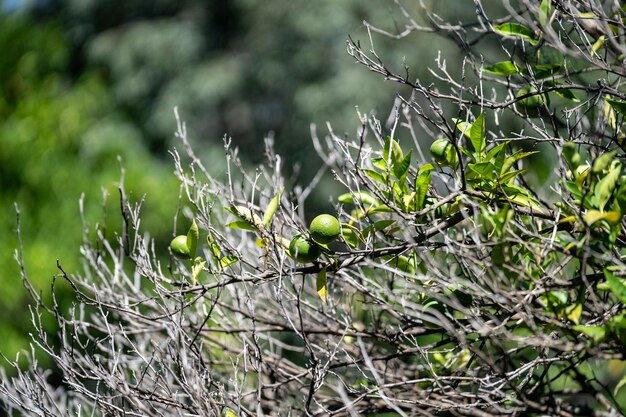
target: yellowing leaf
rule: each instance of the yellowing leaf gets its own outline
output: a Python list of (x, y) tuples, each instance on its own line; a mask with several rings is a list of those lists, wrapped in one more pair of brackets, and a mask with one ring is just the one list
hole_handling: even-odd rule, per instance
[(325, 301), (327, 296), (327, 280), (326, 267), (325, 267), (318, 273), (316, 285), (317, 291), (317, 292), (320, 298)]
[(583, 310), (582, 308), (582, 304), (577, 303), (577, 304), (571, 306), (566, 309), (565, 311), (567, 319), (568, 319), (576, 324), (579, 324), (581, 315)]
[(200, 273), (203, 269), (206, 263), (205, 261), (200, 261), (193, 266), (192, 273), (192, 285), (195, 285), (197, 281), (197, 278)]

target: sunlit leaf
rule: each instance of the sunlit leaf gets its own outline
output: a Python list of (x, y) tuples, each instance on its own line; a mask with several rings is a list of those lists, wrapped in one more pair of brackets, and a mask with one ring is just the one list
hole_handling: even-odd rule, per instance
[(597, 54), (597, 52), (601, 49), (604, 44), (606, 39), (605, 35), (601, 35), (594, 43), (591, 50), (592, 54), (592, 55)]
[(626, 286), (620, 279), (607, 269), (605, 268), (603, 272), (607, 282), (610, 290), (622, 303), (626, 304)]
[(596, 343), (597, 343), (603, 340), (606, 334), (606, 328), (603, 326), (593, 326), (575, 325), (571, 327), (573, 330), (584, 334), (592, 339)]
[(226, 223), (226, 227), (237, 229), (247, 230), (252, 231), (258, 231), (258, 229), (253, 225), (249, 222), (244, 220), (240, 220), (238, 221), (231, 222), (227, 224)]
[(263, 219), (263, 223), (267, 229), (269, 228), (272, 220), (279, 205), (280, 199), (283, 193), (283, 189), (281, 189), (278, 194), (275, 195), (269, 203), (264, 213)]
[(616, 187), (620, 177), (621, 171), (621, 163), (613, 164), (610, 170), (596, 185), (594, 189), (594, 196), (596, 200), (597, 208), (603, 210), (606, 205), (611, 197)]
[(521, 24), (517, 23), (505, 23), (503, 24), (494, 26), (494, 29), (496, 32), (506, 36), (518, 37), (529, 40), (532, 44), (536, 42), (533, 31), (529, 28)]
[(364, 172), (371, 178), (382, 184), (386, 185), (387, 183), (387, 179), (386, 175), (383, 174), (373, 170), (365, 169)]
[(199, 236), (199, 230), (194, 218), (188, 231), (187, 236), (187, 247), (189, 251), (189, 257), (194, 258), (196, 253)]
[(472, 124), (469, 133), (471, 142), (475, 150), (478, 154), (482, 154), (486, 146), (485, 137), (485, 128), (484, 113), (481, 113)]
[(536, 79), (541, 79), (545, 78), (550, 77), (556, 73), (563, 67), (559, 64), (540, 64), (532, 67), (533, 72)]
[(606, 102), (617, 112), (624, 116), (626, 116), (626, 101), (605, 97)]
[(401, 183), (405, 183), (404, 182), (409, 171), (411, 161), (412, 151), (413, 150), (409, 150), (409, 151), (406, 155), (402, 160), (395, 164), (393, 170), (396, 177)]
[(514, 63), (510, 61), (504, 61), (482, 68), (482, 70), (491, 73), (495, 75), (504, 76), (520, 73), (521, 69)]
[(614, 158), (616, 153), (617, 153), (617, 149), (609, 152), (604, 153), (594, 160), (592, 168), (592, 173), (598, 174), (605, 170), (610, 164)]
[(321, 299), (325, 301), (327, 296), (327, 275), (326, 271), (327, 267), (326, 266), (322, 268), (322, 269), (318, 274), (316, 283), (317, 293)]
[(219, 262), (222, 269), (226, 269), (228, 267), (238, 262), (238, 258), (232, 255), (228, 255), (222, 258), (221, 258)]
[(565, 309), (566, 318), (575, 323), (575, 324), (579, 324), (581, 315), (582, 315), (583, 308), (582, 304), (578, 303), (577, 303)]
[(420, 210), (424, 208), (424, 204), (425, 200), (430, 184), (432, 177), (431, 169), (424, 170), (424, 166), (422, 169), (416, 179), (415, 186), (416, 192), (415, 196), (416, 204), (416, 210)]
[(195, 263), (192, 269), (192, 284), (194, 285), (196, 284), (198, 275), (202, 272), (204, 267), (206, 263), (205, 261), (201, 261), (196, 263)]
[(550, 0), (542, 0), (542, 1), (539, 12), (539, 21), (542, 27), (545, 27), (549, 20), (552, 14), (552, 1)]

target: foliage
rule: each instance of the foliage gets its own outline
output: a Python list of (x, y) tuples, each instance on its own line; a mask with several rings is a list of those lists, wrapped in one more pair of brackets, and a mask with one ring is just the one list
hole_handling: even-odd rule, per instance
[[(323, 142), (314, 136), (318, 152), (346, 191), (335, 199), (341, 234), (339, 241), (315, 246), (321, 254), (298, 264), (289, 257), (289, 237), (307, 233), (302, 212), (307, 193), (287, 189), (280, 160), (267, 141), (266, 163), (251, 174), (243, 167), (235, 149), (227, 146), (227, 174), (225, 182), (212, 176), (190, 146), (185, 125), (179, 119), (177, 136), (183, 143), (185, 156), (172, 152), (190, 226), (181, 250), (187, 256), (164, 266), (159, 255), (166, 247), (155, 245), (140, 222), (140, 203), (122, 200), (123, 227), (118, 239), (85, 240), (81, 246), (86, 270), (70, 274), (61, 264), (52, 284), (61, 279), (73, 289), (77, 305), (69, 311), (41, 302), (24, 273), (24, 281), (37, 303), (34, 319), (39, 347), (51, 356), (65, 377), (64, 390), (51, 390), (37, 365), (0, 385), (9, 412), (56, 410), (51, 415), (73, 415), (78, 409), (97, 415), (189, 415), (224, 416), (279, 415), (553, 415), (622, 415), (626, 412), (623, 397), (626, 336), (626, 239), (625, 235), (626, 175), (622, 162), (626, 95), (623, 91), (626, 8), (598, 2), (547, 1), (506, 3), (504, 9), (485, 9), (478, 0), (476, 17), (458, 24), (421, 9), (431, 26), (422, 25), (397, 3), (407, 21), (398, 38), (434, 31), (456, 42), (467, 55), (456, 75), (441, 56), (431, 70), (435, 82), (411, 79), (408, 68), (396, 71), (378, 55), (373, 38), (391, 34), (372, 25), (369, 47), (350, 39), (347, 52), (372, 72), (411, 88), (411, 94), (399, 96), (389, 132), (375, 116), (362, 115), (357, 137), (342, 137), (330, 131)], [(38, 321), (52, 315), (58, 323), (60, 344), (53, 344)], [(503, 57), (481, 55), (482, 41), (496, 42)], [(549, 160), (555, 173), (548, 177), (530, 175)], [(421, 150), (444, 138), (432, 156)]]

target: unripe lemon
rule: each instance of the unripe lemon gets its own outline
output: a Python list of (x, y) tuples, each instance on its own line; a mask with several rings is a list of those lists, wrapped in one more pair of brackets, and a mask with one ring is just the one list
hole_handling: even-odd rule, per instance
[[(442, 138), (434, 141), (430, 148), (431, 154), (437, 163), (444, 164), (449, 164), (449, 156), (453, 151), (453, 145), (448, 139)], [(456, 154), (453, 155), (456, 156)]]
[[(515, 108), (521, 113), (529, 117), (535, 117), (539, 116), (541, 112), (541, 108), (545, 107), (545, 105), (550, 103), (547, 94), (538, 94), (518, 100), (515, 104)], [(520, 89), (516, 94), (516, 98), (523, 96), (530, 93), (537, 92), (536, 88), (529, 86), (525, 86)]]
[(338, 238), (341, 232), (340, 224), (337, 218), (328, 214), (321, 214), (313, 219), (310, 224), (309, 228), (312, 239), (316, 242), (322, 244), (327, 244), (332, 242)]
[(291, 257), (296, 259), (299, 263), (306, 263), (311, 262), (315, 260), (320, 256), (321, 252), (319, 247), (313, 242), (308, 239), (302, 234), (296, 234), (292, 239), (289, 246), (289, 252)]
[(173, 254), (178, 257), (182, 259), (189, 259), (190, 257), (189, 249), (187, 245), (187, 236), (183, 235), (179, 235), (172, 240), (170, 244), (170, 248)]

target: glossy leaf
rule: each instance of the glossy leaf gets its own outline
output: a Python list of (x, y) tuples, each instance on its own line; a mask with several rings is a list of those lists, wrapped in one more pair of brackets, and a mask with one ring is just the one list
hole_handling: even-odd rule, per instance
[(372, 170), (367, 169), (363, 171), (371, 178), (382, 184), (387, 185), (387, 179), (386, 175), (383, 174), (373, 170)]
[(326, 271), (327, 267), (325, 266), (319, 272), (317, 276), (316, 285), (317, 293), (321, 299), (325, 301), (327, 296), (327, 275)]
[(529, 40), (532, 44), (536, 42), (533, 31), (528, 27), (518, 23), (506, 23), (494, 26), (494, 30), (498, 33), (507, 36), (518, 37)]
[(597, 343), (603, 340), (606, 334), (606, 328), (603, 326), (593, 326), (575, 325), (571, 327), (573, 330), (584, 334), (592, 339), (596, 343)]
[(552, 1), (550, 0), (542, 0), (542, 1), (539, 12), (539, 21), (542, 27), (545, 27), (548, 22), (549, 24), (549, 20), (552, 14)]
[(618, 183), (621, 172), (621, 163), (617, 163), (612, 165), (610, 170), (596, 185), (594, 189), (594, 196), (597, 207), (599, 210), (603, 210), (610, 199)]
[(219, 260), (219, 262), (221, 269), (225, 269), (230, 266), (238, 262), (238, 258), (232, 255), (227, 255)]
[(469, 136), (471, 142), (475, 150), (478, 154), (482, 154), (486, 146), (485, 137), (485, 128), (484, 113), (481, 113), (472, 124), (470, 129)]
[(252, 231), (258, 231), (258, 229), (253, 225), (249, 222), (245, 220), (240, 220), (238, 221), (231, 222), (227, 224), (226, 223), (226, 227), (237, 229), (247, 230)]
[(606, 97), (608, 98), (605, 98), (606, 102), (617, 112), (624, 116), (626, 116), (626, 101), (610, 98)]
[(559, 64), (541, 64), (532, 67), (535, 79), (540, 79), (547, 78), (552, 76), (560, 70), (562, 66)]
[(485, 67), (481, 70), (491, 73), (495, 75), (503, 76), (507, 76), (519, 73), (521, 72), (521, 69), (514, 63), (510, 61), (502, 61), (487, 67)]
[(279, 205), (280, 199), (284, 190), (282, 188), (271, 200), (268, 205), (264, 213), (263, 219), (263, 223), (267, 229), (269, 228), (272, 220)]
[(622, 303), (626, 304), (626, 286), (622, 280), (621, 280), (606, 268), (603, 271), (610, 290), (618, 299)]
[(432, 178), (432, 164), (429, 169), (423, 169), (426, 167), (422, 167), (419, 174), (416, 179), (415, 186), (416, 193), (415, 196), (416, 206), (416, 210), (420, 210), (424, 208), (424, 204)]
[(192, 284), (194, 285), (196, 284), (198, 275), (202, 272), (204, 267), (206, 263), (206, 261), (201, 261), (194, 264), (192, 270)]
[(403, 184), (409, 171), (411, 161), (412, 151), (413, 150), (409, 150), (409, 151), (403, 159), (394, 165), (393, 170), (394, 174), (401, 184)]
[(194, 258), (197, 250), (197, 246), (199, 238), (199, 230), (197, 224), (194, 219), (188, 231), (187, 236), (187, 245), (189, 252), (189, 257)]

